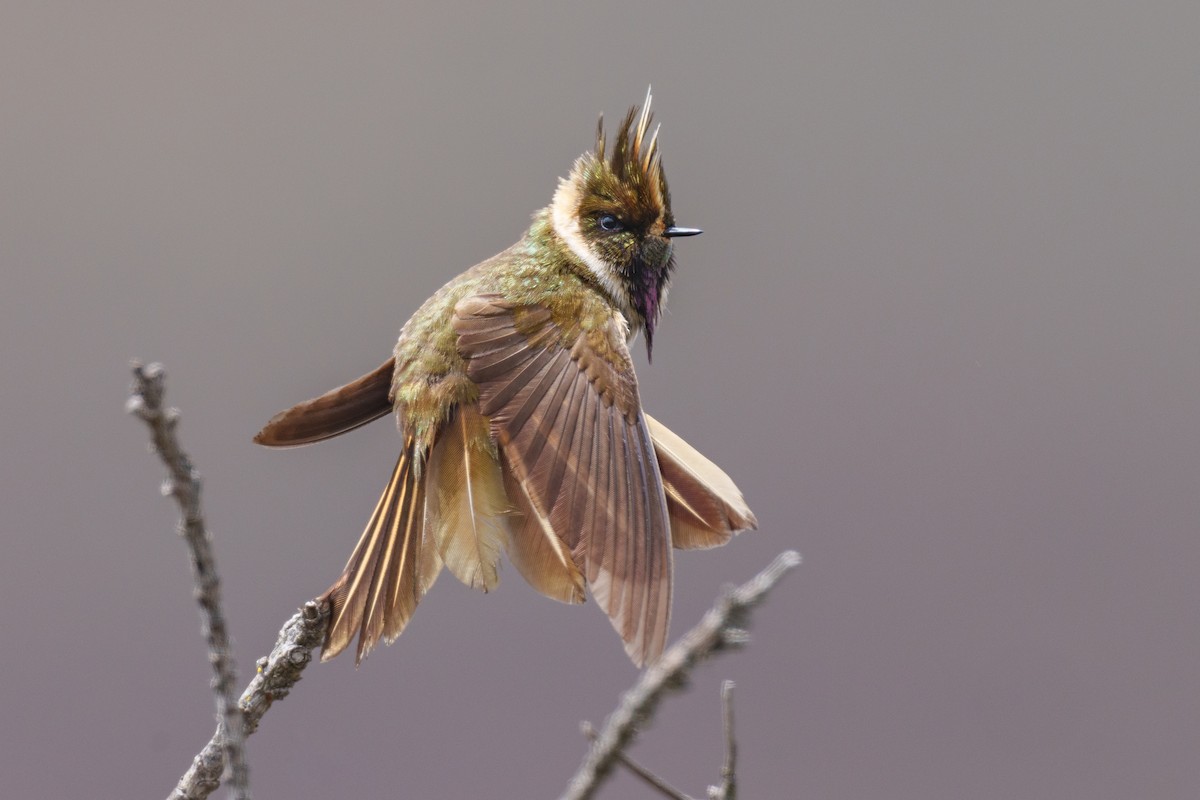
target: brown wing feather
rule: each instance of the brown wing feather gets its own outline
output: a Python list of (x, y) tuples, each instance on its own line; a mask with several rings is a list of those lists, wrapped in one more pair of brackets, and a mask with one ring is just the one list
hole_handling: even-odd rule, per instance
[(563, 331), (545, 309), (521, 308), (519, 326), (515, 307), (492, 294), (464, 299), (456, 307), (454, 325), (459, 335), (458, 350), (468, 362), (468, 375), (480, 389), (480, 411), (491, 419), (511, 497), (518, 497), (528, 520), (518, 536), (541, 536), (545, 551), (554, 552), (563, 544), (624, 641), (630, 657), (639, 665), (656, 660), (663, 650), (668, 629), (671, 592), (671, 556), (667, 505), (658, 466), (637, 396), (636, 382), (617, 318), (609, 320), (608, 339), (617, 355), (616, 364), (595, 352), (577, 323), (572, 347), (562, 347)]
[(461, 581), (471, 587), (489, 591), (498, 584), (498, 560), (507, 538), (512, 508), (507, 500), (500, 468), (490, 450), (488, 425), (475, 406), (463, 406), (452, 412), (452, 417), (440, 430), (425, 467), (428, 483), (425, 524), (446, 566)]
[(433, 583), (442, 565), (435, 546), (424, 534), (424, 482), (413, 470), (413, 444), (411, 438), (398, 460), (396, 467), (373, 513), (340, 578), (324, 595), (332, 605), (331, 619), (322, 652), (322, 661), (330, 660), (341, 652), (358, 636), (356, 663), (360, 663), (380, 640), (391, 642), (402, 632), (420, 600)]
[(583, 603), (585, 579), (573, 560), (571, 551), (549, 525), (549, 521), (534, 509), (524, 487), (513, 475), (511, 470), (504, 468), (504, 479), (508, 497), (516, 508), (520, 518), (509, 529), (507, 548), (510, 560), (529, 584), (545, 596), (567, 603)]
[(694, 549), (714, 547), (727, 543), (734, 534), (744, 530), (757, 528), (757, 520), (745, 502), (740, 491), (727, 474), (650, 415), (644, 414), (662, 476), (670, 516), (673, 547), (681, 549)]
[(395, 359), (390, 359), (374, 371), (350, 383), (276, 414), (253, 439), (257, 444), (273, 447), (299, 446), (328, 439), (362, 426), (389, 413), (392, 408), (390, 393)]

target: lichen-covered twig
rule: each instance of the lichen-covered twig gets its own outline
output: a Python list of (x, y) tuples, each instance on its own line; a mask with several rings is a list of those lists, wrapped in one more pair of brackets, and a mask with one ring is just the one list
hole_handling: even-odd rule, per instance
[[(312, 659), (313, 651), (322, 643), (329, 617), (329, 605), (313, 600), (307, 603), (284, 625), (270, 654), (257, 662), (257, 674), (244, 691), (238, 704), (243, 714), (246, 734), (253, 734), (262, 717), (274, 701), (283, 699), (300, 679), (303, 671)], [(222, 743), (222, 725), (197, 757), (170, 796), (168, 800), (203, 800), (220, 785), (225, 759)]]
[(134, 382), (125, 409), (146, 423), (150, 431), (153, 448), (167, 468), (168, 477), (162, 484), (163, 495), (175, 497), (181, 512), (178, 531), (187, 544), (191, 556), (196, 598), (201, 608), (203, 625), (214, 675), (212, 683), (219, 719), (224, 732), (222, 743), (224, 759), (230, 768), (228, 783), (233, 797), (242, 800), (249, 798), (248, 774), (243, 745), (244, 738), (242, 714), (234, 701), (235, 669), (220, 600), (220, 585), (211, 546), (211, 539), (205, 525), (200, 502), (201, 479), (175, 435), (180, 412), (174, 408), (164, 408), (165, 374), (161, 364), (142, 365), (135, 362), (133, 366)]
[(684, 687), (692, 668), (700, 661), (718, 652), (743, 646), (748, 640), (747, 627), (750, 609), (762, 602), (769, 590), (790, 570), (799, 565), (801, 556), (794, 551), (786, 551), (774, 559), (768, 567), (746, 583), (723, 594), (701, 622), (669, 648), (657, 663), (645, 671), (637, 683), (625, 694), (616, 710), (610, 714), (584, 761), (569, 783), (561, 800), (584, 800), (591, 798), (617, 762), (618, 756), (637, 734), (639, 728), (650, 720), (665, 693)]

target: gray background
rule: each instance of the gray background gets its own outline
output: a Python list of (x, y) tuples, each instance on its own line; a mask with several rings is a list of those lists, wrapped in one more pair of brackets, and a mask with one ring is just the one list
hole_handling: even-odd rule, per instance
[[(398, 439), (385, 421), (328, 445), (281, 453), (254, 448), (249, 438), (273, 412), (377, 366), (409, 313), (448, 277), (514, 241), (592, 137), (597, 112), (617, 117), (653, 83), (678, 221), (707, 231), (678, 245), (680, 268), (651, 368), (638, 353), (645, 406), (725, 467), (743, 487), (763, 527), (720, 551), (679, 556), (674, 633), (694, 623), (725, 581), (744, 580), (785, 547), (801, 549), (807, 561), (758, 616), (752, 648), (700, 670), (691, 693), (670, 702), (633, 752), (696, 796), (718, 775), (720, 678), (736, 678), (744, 796), (824, 798), (1186, 798), (1200, 788), (1200, 637), (1197, 633), (1200, 496), (1200, 235), (1200, 6), (1193, 2), (842, 2), (535, 5), (458, 8), (380, 4), (6, 4), (0, 14), (0, 434), (1, 768), (5, 797), (162, 797), (213, 729), (208, 675), (185, 557), (142, 426), (122, 413), (130, 357), (165, 360), (186, 446), (200, 465), (243, 682), (287, 615), (336, 577), (392, 466)], [(348, 658), (313, 668), (249, 743), (253, 783), (259, 797), (546, 797), (558, 792), (584, 752), (578, 721), (599, 721), (636, 676), (602, 613), (540, 599), (509, 567), (499, 590), (485, 598), (443, 576), (400, 641), (356, 671)], [(605, 797), (647, 796), (624, 777)]]

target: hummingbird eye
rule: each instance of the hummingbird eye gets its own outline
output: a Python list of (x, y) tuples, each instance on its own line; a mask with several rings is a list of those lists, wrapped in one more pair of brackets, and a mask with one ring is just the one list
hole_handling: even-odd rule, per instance
[(597, 219), (597, 223), (601, 230), (608, 232), (615, 232), (623, 230), (624, 226), (616, 216), (611, 214), (602, 214)]

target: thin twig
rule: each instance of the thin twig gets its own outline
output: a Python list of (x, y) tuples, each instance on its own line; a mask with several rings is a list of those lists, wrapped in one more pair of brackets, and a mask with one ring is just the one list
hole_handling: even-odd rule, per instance
[[(692, 797), (676, 789), (655, 773), (642, 766), (623, 752), (619, 752), (616, 757), (617, 762), (653, 788), (672, 800), (695, 800)], [(581, 730), (585, 737), (594, 743), (597, 739), (599, 734), (590, 722), (586, 721), (581, 724)]]
[[(303, 671), (312, 659), (313, 652), (323, 641), (329, 618), (329, 605), (314, 600), (307, 603), (284, 625), (270, 655), (257, 661), (257, 674), (240, 697), (239, 706), (244, 716), (247, 736), (255, 732), (263, 716), (274, 701), (283, 699), (300, 679)], [(223, 727), (219, 726), (209, 743), (197, 755), (168, 800), (203, 800), (219, 786), (225, 762), (225, 755), (222, 746)]]
[(737, 795), (736, 780), (736, 742), (734, 734), (733, 692), (735, 685), (732, 680), (724, 680), (721, 690), (723, 726), (725, 742), (725, 758), (721, 771), (722, 781), (720, 787), (709, 787), (710, 800), (736, 800)]
[(222, 743), (224, 759), (229, 766), (228, 781), (232, 796), (238, 800), (249, 799), (248, 772), (244, 751), (244, 731), (242, 714), (234, 701), (235, 668), (221, 606), (219, 581), (209, 535), (205, 525), (200, 502), (201, 478), (175, 436), (180, 413), (174, 408), (164, 409), (165, 374), (161, 364), (142, 365), (135, 362), (132, 367), (135, 380), (125, 409), (146, 423), (150, 430), (153, 448), (167, 468), (168, 477), (162, 485), (162, 494), (174, 497), (182, 513), (177, 529), (188, 546), (191, 556), (197, 600), (201, 608), (203, 625), (214, 675), (212, 683), (219, 720), (225, 731)]
[(562, 796), (562, 800), (585, 800), (591, 798), (617, 762), (617, 756), (633, 740), (639, 727), (650, 720), (659, 702), (667, 691), (683, 688), (691, 670), (699, 661), (716, 653), (743, 646), (748, 640), (747, 627), (750, 609), (762, 602), (769, 590), (789, 571), (800, 563), (800, 555), (794, 551), (786, 551), (774, 559), (769, 566), (745, 584), (724, 593), (700, 623), (669, 648), (657, 663), (645, 671), (637, 683), (626, 693), (617, 709), (608, 717), (600, 734)]

